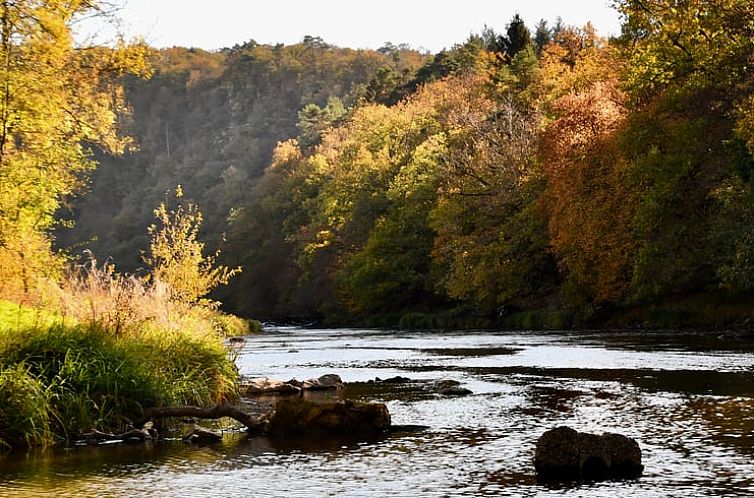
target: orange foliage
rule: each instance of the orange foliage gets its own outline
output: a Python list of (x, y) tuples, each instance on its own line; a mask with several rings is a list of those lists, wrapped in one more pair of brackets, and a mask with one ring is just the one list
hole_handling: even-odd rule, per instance
[(624, 296), (630, 281), (631, 260), (635, 245), (631, 227), (638, 198), (626, 178), (626, 163), (618, 144), (617, 136), (625, 121), (624, 95), (617, 87), (617, 79), (595, 83), (585, 91), (568, 94), (553, 103), (552, 108), (558, 117), (546, 129), (543, 140), (543, 164), (548, 186), (543, 201), (549, 217), (549, 229), (552, 247), (567, 275), (596, 302), (612, 301)]

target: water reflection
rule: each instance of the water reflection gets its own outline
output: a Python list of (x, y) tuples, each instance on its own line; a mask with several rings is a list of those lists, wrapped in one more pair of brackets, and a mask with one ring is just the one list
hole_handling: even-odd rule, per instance
[[(583, 333), (579, 334), (489, 333), (436, 334), (415, 332), (300, 330), (288, 328), (249, 338), (239, 353), (239, 367), (243, 375), (302, 379), (334, 372), (351, 384), (337, 395), (348, 399), (386, 401), (395, 423), (428, 425), (428, 430), (400, 432), (376, 440), (247, 438), (242, 434), (229, 434), (219, 446), (193, 447), (177, 441), (131, 446), (125, 445), (19, 454), (0, 460), (0, 495), (5, 496), (363, 496), (635, 496), (640, 497), (754, 495), (753, 433), (754, 429), (754, 358), (749, 338), (698, 334)], [(544, 431), (562, 423), (589, 432), (615, 431), (637, 438), (644, 451), (645, 476), (633, 481), (543, 486), (536, 483), (531, 466), (535, 439)], [(434, 386), (440, 379), (456, 379), (475, 393), (462, 399), (441, 397)], [(412, 379), (403, 385), (374, 382), (375, 377), (385, 378), (398, 375)], [(261, 410), (272, 400), (259, 402)]]

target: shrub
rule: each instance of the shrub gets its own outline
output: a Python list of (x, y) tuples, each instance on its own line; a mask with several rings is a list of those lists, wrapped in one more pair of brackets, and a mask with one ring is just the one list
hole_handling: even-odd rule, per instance
[(159, 220), (160, 226), (152, 224), (148, 229), (151, 237), (149, 254), (143, 257), (150, 268), (155, 281), (167, 284), (176, 300), (188, 303), (195, 303), (208, 294), (211, 290), (219, 285), (225, 285), (233, 276), (241, 271), (240, 267), (232, 269), (216, 264), (219, 251), (212, 255), (204, 255), (204, 243), (198, 240), (198, 233), (203, 220), (202, 215), (195, 203), (183, 203), (183, 192), (180, 185), (176, 189), (175, 194), (178, 201), (178, 207), (171, 211), (164, 202), (154, 211), (155, 217)]

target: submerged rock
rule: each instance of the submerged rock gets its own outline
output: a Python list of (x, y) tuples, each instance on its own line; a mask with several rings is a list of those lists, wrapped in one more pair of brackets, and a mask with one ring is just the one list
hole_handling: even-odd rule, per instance
[(316, 403), (300, 399), (287, 399), (278, 402), (274, 410), (267, 418), (267, 433), (276, 436), (326, 434), (345, 435), (355, 435), (372, 436), (384, 433), (390, 429), (390, 415), (385, 404), (347, 401)]
[(644, 467), (641, 463), (641, 449), (635, 440), (619, 434), (607, 433), (600, 436), (594, 434), (577, 432), (576, 430), (563, 426), (545, 432), (536, 443), (535, 468), (539, 479), (548, 481), (569, 480), (601, 480), (613, 478), (636, 478), (642, 474)]
[(184, 441), (195, 444), (205, 444), (218, 442), (222, 440), (222, 435), (196, 425), (195, 425), (190, 432), (186, 434), (183, 438)]
[(469, 395), (474, 393), (470, 390), (459, 386), (453, 386), (447, 387), (439, 390), (439, 394), (445, 396), (464, 396)]
[(443, 379), (438, 381), (435, 385), (438, 391), (455, 387), (460, 386), (461, 382), (456, 380), (448, 379)]
[(386, 379), (382, 379), (376, 378), (376, 381), (379, 382), (393, 384), (399, 384), (410, 383), (411, 379), (406, 377), (400, 376), (395, 376)]

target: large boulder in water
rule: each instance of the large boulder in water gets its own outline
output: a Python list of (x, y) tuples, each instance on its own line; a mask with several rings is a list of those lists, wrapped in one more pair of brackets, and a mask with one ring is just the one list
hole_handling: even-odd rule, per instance
[(608, 433), (601, 435), (582, 433), (567, 427), (558, 427), (544, 433), (536, 443), (535, 466), (539, 479), (548, 481), (557, 480), (600, 480), (612, 478), (635, 478), (641, 475), (644, 467), (641, 463), (641, 449), (635, 440), (619, 434)]
[(289, 399), (279, 401), (276, 405), (274, 410), (268, 417), (267, 432), (271, 435), (278, 436), (319, 434), (373, 436), (387, 432), (390, 427), (390, 415), (385, 404), (378, 403), (369, 403), (346, 401), (316, 403), (301, 399)]

